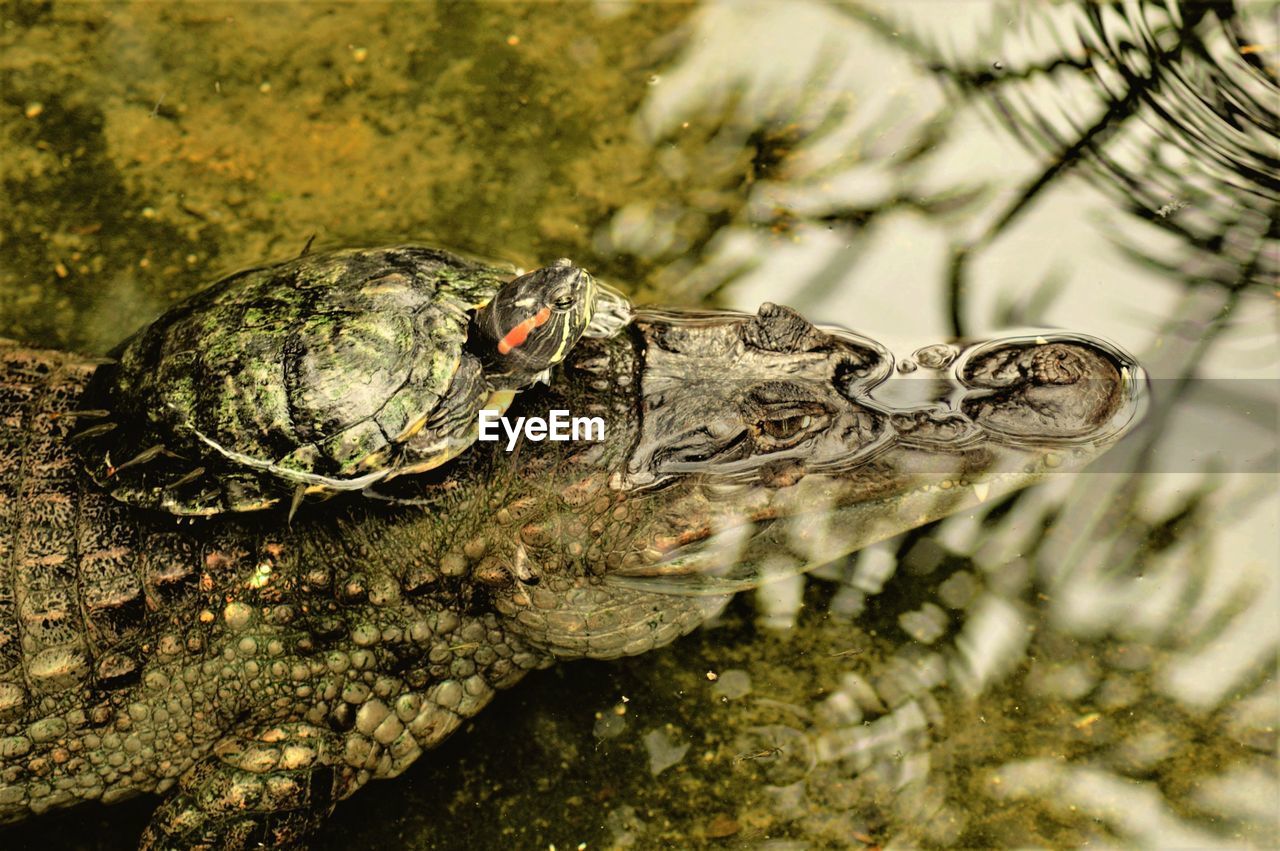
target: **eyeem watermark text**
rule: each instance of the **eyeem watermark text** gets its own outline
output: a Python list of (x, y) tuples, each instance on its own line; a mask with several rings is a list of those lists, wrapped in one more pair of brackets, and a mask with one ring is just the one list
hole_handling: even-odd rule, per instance
[(506, 451), (512, 451), (522, 433), (530, 441), (539, 442), (545, 439), (555, 441), (599, 441), (605, 438), (605, 423), (602, 417), (570, 417), (568, 410), (550, 409), (548, 418), (536, 417), (518, 417), (513, 421), (492, 409), (481, 409), (479, 413), (479, 440), (492, 442), (500, 440), (503, 431), (507, 438)]

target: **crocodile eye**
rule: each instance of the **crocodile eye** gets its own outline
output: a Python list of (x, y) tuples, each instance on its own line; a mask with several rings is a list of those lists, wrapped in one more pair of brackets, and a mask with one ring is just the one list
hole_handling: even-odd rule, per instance
[(759, 423), (760, 430), (766, 435), (774, 439), (785, 440), (793, 437), (810, 426), (812, 421), (811, 415), (806, 414), (774, 419), (766, 419)]
[(791, 448), (826, 426), (829, 420), (828, 414), (820, 411), (805, 412), (792, 410), (772, 416), (765, 416), (756, 421), (752, 430), (759, 445), (766, 450), (775, 450)]

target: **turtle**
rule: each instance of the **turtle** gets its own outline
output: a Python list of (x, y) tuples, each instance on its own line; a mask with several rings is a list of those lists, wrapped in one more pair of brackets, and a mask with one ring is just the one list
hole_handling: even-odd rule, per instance
[[(451, 460), (475, 441), (482, 408), (504, 413), (518, 391), (541, 378), (566, 355), (583, 334), (614, 334), (627, 315), (625, 299), (566, 258), (513, 279), (506, 272), (436, 248), (400, 246), (310, 254), (230, 275), (179, 304), (124, 342), (90, 389), (100, 420), (79, 432), (88, 473), (122, 502), (190, 516), (261, 510), (291, 496), (291, 515), (305, 496), (364, 490), (399, 475), (429, 471)], [(597, 303), (605, 307), (595, 325)]]

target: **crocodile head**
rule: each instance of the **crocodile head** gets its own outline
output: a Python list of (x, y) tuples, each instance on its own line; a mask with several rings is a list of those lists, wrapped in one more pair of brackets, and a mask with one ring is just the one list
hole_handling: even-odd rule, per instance
[(498, 441), (459, 464), (443, 480), (414, 484), (418, 497), (447, 499), (450, 517), (471, 517), (439, 543), (437, 562), (476, 581), (520, 635), (559, 658), (606, 658), (645, 652), (691, 629), (733, 592), (818, 566), (878, 540), (993, 499), (1046, 477), (1074, 472), (1116, 442), (1137, 420), (1146, 390), (1140, 370), (1128, 355), (1101, 341), (1076, 334), (1050, 333), (927, 347), (899, 360), (882, 345), (843, 329), (815, 327), (788, 308), (766, 305), (757, 313), (640, 311), (623, 335), (580, 343), (545, 390), (523, 393), (509, 419), (598, 418), (604, 439)]

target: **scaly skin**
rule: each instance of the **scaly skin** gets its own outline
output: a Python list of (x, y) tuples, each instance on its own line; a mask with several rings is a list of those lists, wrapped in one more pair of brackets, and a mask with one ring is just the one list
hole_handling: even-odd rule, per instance
[[(864, 395), (888, 372), (874, 349), (812, 329), (791, 313), (770, 308), (755, 319), (734, 314), (642, 317), (618, 339), (582, 342), (548, 387), (521, 396), (520, 414), (559, 408), (607, 419), (602, 443), (526, 443), (509, 455), (497, 444), (480, 444), (436, 478), (404, 479), (398, 505), (350, 496), (302, 511), (290, 527), (277, 511), (191, 522), (118, 504), (81, 472), (67, 439), (94, 362), (70, 354), (0, 345), (0, 819), (11, 821), (83, 801), (113, 802), (141, 792), (169, 793), (142, 839), (142, 848), (241, 848), (297, 845), (342, 800), (372, 778), (393, 777), (527, 672), (561, 659), (619, 657), (658, 648), (694, 628), (718, 601), (699, 592), (731, 592), (788, 560), (797, 570), (1089, 460), (1125, 430), (1114, 423), (1139, 390), (1120, 378), (1117, 357), (1085, 341), (1032, 344), (1021, 372), (1015, 346), (972, 367), (1001, 388), (966, 416), (938, 411), (895, 414)], [(1029, 421), (1002, 414), (1030, 405), (1044, 433), (1089, 432), (1066, 443), (990, 437), (983, 424)], [(799, 398), (814, 434), (791, 446), (778, 437), (802, 422), (770, 413), (778, 395)], [(702, 423), (697, 452), (675, 426), (692, 417)], [(940, 400), (955, 387), (940, 381), (933, 394)], [(722, 533), (744, 530), (735, 544)], [(833, 449), (844, 440), (846, 463)]]

